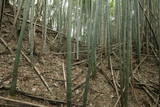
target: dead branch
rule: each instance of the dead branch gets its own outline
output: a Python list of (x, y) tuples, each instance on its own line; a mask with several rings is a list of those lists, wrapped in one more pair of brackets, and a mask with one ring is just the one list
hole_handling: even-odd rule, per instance
[(115, 88), (113, 84), (106, 73), (101, 69), (99, 71), (100, 74), (104, 76), (104, 77), (113, 88), (114, 90)]
[(0, 39), (4, 45), (10, 52), (12, 55), (14, 52), (12, 50), (7, 44), (3, 38), (0, 38)]
[(147, 89), (146, 86), (142, 86), (142, 87), (144, 90), (152, 100), (156, 105), (156, 100), (149, 91), (148, 87)]
[[(36, 101), (42, 101), (47, 102), (52, 105), (63, 105), (61, 104), (65, 105), (68, 103), (66, 101), (56, 100), (46, 98), (38, 96), (33, 95), (22, 91), (16, 90), (16, 93), (20, 94), (20, 95), (28, 97)], [(72, 103), (72, 106), (79, 107), (83, 107), (81, 106), (83, 105), (79, 104)], [(0, 90), (10, 90), (10, 88), (5, 87), (1, 87), (3, 88), (0, 88)]]
[(22, 107), (47, 107), (47, 106), (36, 104), (35, 104), (28, 102), (24, 101), (20, 100), (22, 101), (18, 100), (7, 98), (0, 96), (0, 102), (12, 103), (10, 104), (15, 105)]
[(147, 85), (142, 83), (134, 76), (133, 77), (139, 84), (139, 85), (150, 98), (156, 105), (156, 100), (150, 92), (150, 90), (151, 89), (147, 88)]
[(64, 61), (62, 65), (63, 71), (63, 75), (65, 83), (65, 90), (67, 88), (66, 77), (66, 73), (64, 63)]
[(121, 95), (120, 95), (117, 100), (114, 106), (115, 107), (117, 107), (118, 102), (120, 101)]
[(117, 96), (118, 98), (119, 96), (119, 94), (118, 89), (116, 84), (114, 75), (112, 65), (112, 60), (110, 56), (110, 68), (113, 81), (113, 85), (114, 85)]
[(84, 86), (84, 85), (86, 81), (84, 80), (85, 81), (81, 82), (82, 83), (78, 85), (73, 89), (71, 90), (74, 91)]
[(73, 63), (72, 66), (78, 65), (84, 63), (88, 61), (89, 60), (85, 59), (83, 60), (82, 60), (78, 62)]
[(136, 67), (133, 71), (134, 74), (142, 64), (147, 58), (149, 56), (146, 55)]
[(36, 66), (34, 66), (30, 59), (27, 57), (23, 51), (21, 51), (22, 54), (25, 58), (31, 65), (34, 69), (35, 73), (37, 74), (44, 85), (51, 94), (52, 96), (52, 91), (49, 86), (47, 82), (46, 82), (44, 78), (41, 74)]

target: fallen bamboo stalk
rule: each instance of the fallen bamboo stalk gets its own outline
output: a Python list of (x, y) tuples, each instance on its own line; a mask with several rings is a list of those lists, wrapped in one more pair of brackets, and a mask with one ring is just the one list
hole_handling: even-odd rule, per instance
[(102, 70), (100, 68), (99, 72), (103, 77), (104, 75), (104, 77), (113, 88), (114, 90), (115, 88), (112, 82), (109, 78), (107, 74)]
[(78, 65), (84, 63), (88, 61), (89, 60), (85, 59), (83, 60), (82, 60), (78, 62), (73, 63), (72, 66)]
[(141, 65), (147, 58), (147, 54), (136, 67), (133, 71), (133, 73), (135, 73)]
[(119, 103), (121, 96), (119, 96), (116, 102), (113, 107), (117, 107), (118, 102)]
[(34, 69), (35, 72), (39, 77), (44, 85), (51, 94), (52, 96), (52, 91), (49, 86), (47, 82), (46, 82), (44, 78), (39, 71), (37, 67), (32, 64), (31, 60), (27, 57), (23, 51), (21, 51), (22, 54), (25, 58), (31, 65)]
[(113, 85), (114, 85), (117, 96), (118, 98), (119, 96), (119, 94), (117, 86), (115, 80), (113, 72), (112, 61), (111, 56), (110, 58), (110, 68), (113, 81)]
[[(25, 96), (31, 98), (36, 101), (43, 101), (47, 102), (52, 105), (61, 105), (61, 104), (65, 105), (68, 103), (65, 101), (59, 100), (55, 100), (42, 97), (33, 95), (22, 91), (16, 90), (16, 93), (21, 94), (19, 95)], [(83, 107), (81, 106), (83, 105), (79, 104), (72, 103), (72, 106), (79, 107)], [(10, 88), (5, 87), (1, 87), (0, 90), (10, 90)]]
[(1, 103), (0, 104), (4, 104), (1, 102), (5, 102), (5, 100), (7, 104), (10, 103), (11, 103), (11, 104), (16, 106), (16, 105), (20, 107), (48, 107), (44, 105), (35, 104), (28, 102), (20, 100), (18, 100), (7, 98), (0, 96), (0, 101)]
[(148, 87), (147, 89), (146, 86), (142, 86), (142, 87), (144, 90), (148, 95), (155, 104), (156, 104), (156, 100), (149, 91)]
[[(51, 52), (55, 55), (66, 55), (68, 53), (66, 52), (62, 52), (64, 53), (60, 52), (59, 53), (57, 52)], [(84, 51), (79, 51), (79, 53), (87, 53), (89, 51), (86, 50)], [(73, 54), (78, 53), (76, 52), (70, 52)]]
[(0, 38), (0, 39), (5, 46), (10, 52), (12, 55), (14, 52), (12, 50), (7, 44), (3, 38)]
[(152, 101), (156, 104), (156, 100), (149, 91), (151, 91), (147, 88), (146, 84), (142, 84), (133, 74), (133, 78), (140, 84), (141, 84), (141, 88), (145, 91), (143, 92), (147, 92), (145, 93), (150, 97)]
[(64, 61), (62, 65), (63, 71), (63, 75), (65, 83), (65, 91), (67, 88), (66, 77), (66, 73), (64, 63)]
[(76, 87), (71, 90), (74, 91), (84, 86), (84, 85), (86, 81), (85, 80), (81, 82), (82, 83), (76, 86)]

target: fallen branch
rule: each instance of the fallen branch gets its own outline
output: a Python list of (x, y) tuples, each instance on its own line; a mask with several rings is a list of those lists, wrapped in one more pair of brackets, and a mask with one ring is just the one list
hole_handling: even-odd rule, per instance
[(133, 78), (139, 83), (136, 85), (140, 84), (138, 85), (142, 87), (141, 88), (145, 91), (143, 92), (147, 92), (145, 93), (150, 97), (152, 101), (156, 104), (156, 100), (152, 95), (150, 92), (149, 88), (147, 88), (147, 85), (142, 83), (136, 78), (135, 77), (134, 75)]
[(39, 71), (37, 67), (32, 64), (31, 60), (27, 57), (23, 51), (21, 51), (22, 54), (25, 58), (31, 65), (34, 69), (35, 72), (39, 77), (44, 85), (51, 94), (52, 96), (52, 91), (49, 87), (48, 83), (46, 82), (44, 78)]
[(133, 71), (133, 73), (135, 73), (141, 65), (147, 58), (147, 54), (136, 67)]
[(65, 83), (65, 90), (67, 88), (66, 77), (66, 73), (64, 63), (64, 61), (62, 65), (63, 71), (63, 75)]
[(112, 107), (117, 107), (117, 105), (120, 100), (121, 96), (119, 96), (114, 106)]
[[(52, 52), (52, 54), (57, 55), (66, 55), (68, 53), (66, 52), (62, 52), (64, 53), (60, 52), (58, 53), (56, 52)], [(79, 53), (87, 53), (89, 51), (85, 50), (83, 51), (79, 51)], [(70, 52), (73, 54), (78, 53), (76, 52)]]
[(110, 56), (110, 68), (113, 81), (113, 85), (114, 85), (117, 96), (118, 98), (119, 96), (119, 94), (117, 86), (115, 80), (113, 72), (112, 64), (112, 60)]
[(78, 65), (84, 63), (88, 61), (89, 60), (85, 59), (83, 60), (82, 60), (78, 62), (73, 63), (72, 66)]
[(159, 107), (160, 95), (158, 95), (156, 102), (156, 107)]
[[(47, 106), (36, 104), (35, 104), (28, 102), (20, 100), (18, 100), (7, 98), (0, 96), (0, 102), (2, 102), (7, 103), (7, 104), (10, 103), (11, 103), (11, 104), (16, 106), (17, 105), (19, 107), (47, 107)], [(0, 103), (2, 104), (4, 103), (2, 103)], [(5, 105), (5, 104), (4, 104), (4, 105)]]
[[(16, 93), (21, 94), (19, 95), (25, 96), (31, 98), (36, 101), (42, 101), (47, 102), (52, 105), (63, 105), (61, 104), (65, 105), (68, 103), (66, 101), (56, 100), (46, 98), (38, 96), (33, 95), (28, 93), (17, 90), (16, 89)], [(72, 103), (72, 106), (79, 107), (83, 107), (81, 106), (83, 105), (79, 104)], [(10, 90), (10, 88), (5, 87), (1, 87), (3, 88), (0, 88), (0, 90)]]
[(130, 79), (129, 82), (129, 83), (133, 92), (133, 94), (138, 105), (140, 105), (137, 99), (136, 92), (134, 89), (133, 85)]
[(99, 72), (100, 74), (104, 76), (104, 77), (113, 88), (114, 90), (115, 88), (113, 84), (106, 73), (102, 70), (100, 68)]
[(71, 90), (74, 91), (84, 86), (84, 85), (86, 81), (84, 80), (81, 84), (77, 85), (74, 89)]
[(149, 91), (148, 87), (147, 89), (146, 86), (142, 86), (142, 87), (144, 90), (148, 95), (155, 104), (156, 104), (156, 100)]
[(7, 44), (3, 38), (0, 38), (0, 39), (4, 45), (10, 52), (12, 55), (14, 52), (12, 50)]

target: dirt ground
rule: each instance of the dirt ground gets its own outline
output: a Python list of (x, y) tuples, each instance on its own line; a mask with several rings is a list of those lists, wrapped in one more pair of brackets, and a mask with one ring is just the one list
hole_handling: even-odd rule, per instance
[[(49, 92), (31, 66), (23, 56), (21, 56), (21, 60), (19, 68), (18, 81), (17, 89), (22, 92), (29, 93), (34, 96), (39, 96), (45, 98), (62, 101), (66, 101), (66, 91), (64, 75), (63, 70), (65, 67), (65, 56), (66, 58), (65, 52), (66, 48), (65, 46), (66, 41), (65, 37), (61, 37), (61, 35), (56, 39), (54, 43), (50, 42), (56, 37), (55, 32), (51, 31), (48, 32), (48, 37), (49, 41), (47, 43), (47, 49), (45, 54), (42, 54), (43, 41), (42, 36), (42, 32), (40, 27), (37, 27), (35, 41), (36, 50), (35, 48), (36, 55), (34, 55), (33, 61), (38, 70), (48, 84), (52, 91), (52, 94)], [(110, 71), (107, 65), (108, 65), (106, 59), (100, 56), (98, 59), (97, 74), (95, 78), (90, 80), (89, 101), (88, 107), (113, 107), (116, 103), (118, 98), (114, 87), (109, 83), (113, 83), (113, 79)], [(155, 57), (150, 54), (140, 67), (134, 74), (135, 76), (141, 83), (139, 84), (133, 80), (132, 85), (129, 91), (129, 107), (151, 107), (155, 105), (152, 100), (146, 92), (140, 86), (144, 84), (153, 85), (153, 83), (158, 84), (158, 68), (155, 62), (156, 62)], [(2, 28), (0, 37), (4, 39), (8, 45), (13, 51), (15, 53), (11, 54), (10, 52), (4, 45), (0, 40), (0, 83), (0, 87), (8, 87), (11, 81), (11, 77), (10, 76), (12, 72), (15, 58), (16, 46), (17, 41), (14, 37), (12, 32), (13, 26), (13, 17), (6, 14), (12, 15), (12, 12), (10, 8), (5, 8), (2, 23)], [(73, 83), (73, 96), (72, 101), (77, 104), (82, 104), (83, 86), (79, 86), (84, 83), (86, 74), (88, 69), (86, 58), (86, 53), (80, 53), (80, 60), (76, 62), (74, 54), (73, 55), (72, 77)], [(56, 107), (60, 105), (54, 105), (50, 104), (46, 101), (38, 101), (34, 99), (18, 93), (15, 97), (9, 95), (8, 90), (4, 90), (0, 89), (0, 96), (29, 102), (36, 104), (40, 104), (52, 107), (54, 106)], [(114, 55), (112, 56), (113, 74), (118, 87), (119, 81), (119, 72), (118, 59)], [(25, 36), (23, 42), (23, 50), (29, 58), (28, 31), (26, 29)], [(133, 71), (137, 66), (133, 60)], [(77, 64), (75, 63), (83, 61), (83, 63)], [(61, 104), (61, 107), (66, 106)], [(4, 104), (1, 101), (0, 104)], [(106, 79), (108, 76), (109, 80)], [(142, 58), (146, 57), (144, 55)], [(119, 103), (116, 105), (119, 106)]]

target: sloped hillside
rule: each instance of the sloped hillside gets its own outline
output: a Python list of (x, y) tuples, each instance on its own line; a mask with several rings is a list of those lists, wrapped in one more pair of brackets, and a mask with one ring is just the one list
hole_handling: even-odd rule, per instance
[[(0, 98), (0, 105), (10, 106), (14, 104), (20, 107), (21, 105), (34, 106), (38, 107), (42, 105), (53, 107), (61, 107), (66, 106), (66, 90), (65, 73), (66, 43), (66, 39), (64, 35), (55, 31), (48, 29), (48, 36), (46, 53), (43, 55), (42, 49), (43, 45), (42, 30), (41, 26), (37, 26), (36, 30), (35, 45), (35, 52), (33, 60), (34, 65), (33, 67), (28, 59), (30, 57), (29, 54), (28, 31), (26, 28), (25, 37), (23, 43), (23, 51), (21, 57), (21, 62), (19, 68), (18, 80), (18, 84), (17, 88), (18, 90), (17, 95), (13, 97), (9, 95), (8, 87), (10, 86), (11, 79), (11, 75), (13, 68), (13, 64), (15, 59), (16, 45), (17, 41), (14, 36), (13, 32), (13, 20), (14, 22), (12, 7), (5, 8), (2, 23), (0, 46), (0, 96), (10, 99), (14, 99), (15, 101), (9, 101), (9, 103), (4, 99)], [(112, 55), (112, 62), (113, 72), (111, 72), (105, 59), (101, 48), (97, 53), (99, 57), (96, 59), (98, 60), (97, 69), (98, 73), (97, 73), (96, 77), (91, 80), (89, 95), (89, 107), (112, 107), (118, 105), (120, 96), (116, 92), (119, 88), (119, 73), (118, 58)], [(144, 62), (140, 65), (141, 67), (139, 71), (136, 69), (137, 65), (133, 66), (135, 70), (134, 74), (138, 81), (131, 81), (130, 95), (129, 97), (130, 103), (130, 107), (140, 107), (139, 105), (147, 107), (151, 106), (154, 98), (150, 98), (151, 96), (146, 94), (150, 94), (152, 92), (146, 92), (145, 88), (154, 92), (158, 90), (155, 88), (150, 88), (150, 84), (151, 85), (158, 82), (158, 72), (152, 72), (154, 71), (158, 71), (157, 67), (152, 56), (147, 56)], [(75, 52), (73, 51), (72, 71), (73, 73), (72, 77), (73, 85), (73, 98), (74, 106), (81, 106), (82, 102), (83, 89), (85, 81), (85, 77), (88, 69), (87, 58), (86, 46), (81, 46), (80, 60), (75, 60)], [(74, 48), (74, 39), (72, 44)], [(156, 84), (152, 87), (157, 87)], [(31, 104), (25, 103), (30, 102)], [(17, 100), (21, 102), (16, 102)], [(34, 103), (36, 105), (31, 105)], [(117, 87), (115, 87), (115, 83)]]

